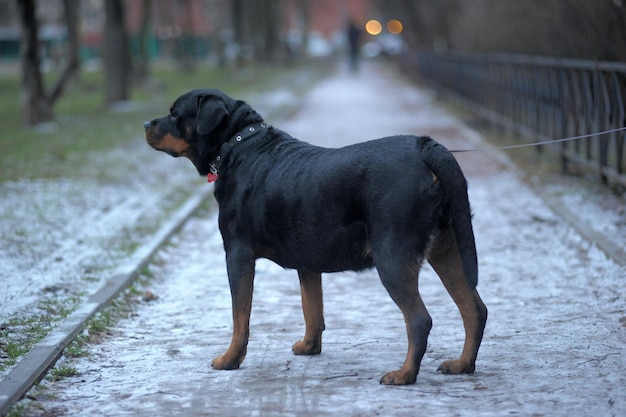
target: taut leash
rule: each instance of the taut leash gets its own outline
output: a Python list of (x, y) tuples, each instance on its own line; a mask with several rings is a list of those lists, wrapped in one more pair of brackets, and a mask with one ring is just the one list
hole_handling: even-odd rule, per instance
[(581, 135), (564, 138), (553, 140), (549, 140), (538, 142), (523, 144), (505, 146), (497, 147), (483, 148), (471, 149), (464, 149), (450, 150), (450, 152), (455, 153), (478, 152), (486, 151), (503, 150), (531, 147), (564, 142), (573, 141), (585, 138), (600, 136), (608, 134), (626, 130), (626, 127), (618, 128), (599, 132)]

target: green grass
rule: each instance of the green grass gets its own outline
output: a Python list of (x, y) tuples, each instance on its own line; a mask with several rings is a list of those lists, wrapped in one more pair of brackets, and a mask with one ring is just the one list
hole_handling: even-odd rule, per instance
[(54, 368), (48, 373), (47, 377), (50, 381), (55, 382), (65, 378), (69, 378), (71, 377), (78, 376), (79, 374), (78, 370), (74, 367), (64, 365)]
[[(134, 105), (132, 111), (117, 112), (105, 106), (103, 74), (99, 72), (82, 72), (69, 83), (64, 94), (54, 107), (54, 123), (34, 128), (24, 128), (19, 104), (20, 90), (20, 79), (18, 75), (0, 77), (0, 111), (3, 116), (3, 124), (0, 136), (0, 146), (3, 152), (0, 158), (0, 181), (23, 179), (72, 177), (81, 171), (74, 165), (81, 159), (74, 156), (90, 151), (100, 151), (123, 145), (125, 141), (134, 140), (143, 135), (143, 122), (165, 114), (172, 101), (180, 94), (191, 89), (206, 87), (221, 89), (230, 95), (244, 98), (249, 94), (284, 86), (298, 90), (307, 86), (302, 77), (303, 72), (310, 75), (304, 79), (311, 81), (317, 80), (327, 72), (328, 67), (320, 62), (300, 67), (285, 67), (257, 66), (240, 69), (197, 68), (194, 72), (183, 73), (178, 69), (154, 68), (149, 79), (133, 87), (130, 100)], [(52, 74), (46, 77), (48, 86), (56, 75)]]
[(105, 309), (105, 310), (97, 314), (87, 323), (86, 328), (88, 332), (90, 337), (97, 337), (107, 332), (107, 331), (113, 322), (113, 318), (109, 309)]
[(29, 348), (22, 344), (15, 341), (8, 341), (5, 348), (5, 353), (9, 360), (14, 360), (28, 352)]
[(39, 301), (34, 307), (34, 311), (27, 314), (16, 314), (0, 325), (0, 370), (1, 371), (13, 365), (37, 343), (45, 337), (56, 322), (68, 316), (71, 312), (75, 310), (79, 303), (79, 299), (76, 295), (75, 296), (61, 297), (47, 298)]
[(64, 351), (64, 355), (69, 358), (75, 358), (87, 356), (87, 352), (84, 348), (85, 344), (88, 340), (86, 336), (82, 335), (79, 335), (71, 342), (67, 345)]

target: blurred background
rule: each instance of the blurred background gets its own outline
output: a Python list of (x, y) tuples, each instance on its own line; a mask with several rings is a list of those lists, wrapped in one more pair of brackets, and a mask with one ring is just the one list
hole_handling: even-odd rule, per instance
[[(0, 113), (4, 119), (0, 145), (22, 155), (35, 156), (33, 144), (42, 145), (32, 134), (63, 132), (42, 151), (59, 156), (78, 145), (108, 148), (134, 132), (137, 119), (153, 117), (156, 108), (165, 106), (181, 92), (201, 86), (214, 86), (234, 95), (250, 96), (254, 90), (277, 91), (278, 84), (298, 94), (340, 63), (356, 73), (362, 60), (375, 60), (396, 65), (417, 82), (427, 81), (439, 91), (452, 92), (483, 110), (482, 115), (535, 141), (622, 128), (626, 123), (626, 3), (622, 0), (536, 0), (514, 1), (490, 0), (17, 0), (0, 0)], [(571, 160), (585, 169), (599, 171), (603, 184), (610, 180), (626, 188), (624, 135), (616, 132), (606, 142), (560, 150), (564, 171)], [(87, 143), (73, 127), (78, 116), (88, 119), (97, 132), (106, 131), (113, 117), (120, 128), (108, 135), (94, 135)], [(20, 169), (5, 155), (0, 180), (42, 176), (41, 172)]]
[[(608, 61), (626, 61), (626, 7), (622, 0), (536, 0), (514, 1), (482, 0), (157, 0), (0, 0), (0, 68), (3, 73), (21, 71), (27, 98), (22, 103), (24, 124), (35, 124), (51, 118), (53, 105), (62, 93), (64, 85), (81, 70), (105, 71), (105, 102), (110, 103), (128, 99), (132, 88), (148, 78), (155, 65), (175, 65), (185, 72), (204, 66), (239, 67), (260, 63), (287, 65), (307, 59), (332, 57), (344, 52), (348, 46), (347, 25), (352, 24), (361, 35), (357, 39), (361, 55), (369, 58), (413, 53), (417, 51), (490, 53), (501, 52)], [(38, 72), (59, 74), (46, 83), (40, 80)], [(34, 97), (47, 97), (36, 106)], [(20, 69), (20, 46), (23, 52), (23, 64)]]

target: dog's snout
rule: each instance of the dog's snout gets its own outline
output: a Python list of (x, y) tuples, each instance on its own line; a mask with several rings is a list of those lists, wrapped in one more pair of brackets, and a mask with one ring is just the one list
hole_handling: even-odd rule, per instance
[(151, 123), (150, 121), (145, 121), (143, 127), (144, 125), (144, 130), (146, 130), (150, 127)]

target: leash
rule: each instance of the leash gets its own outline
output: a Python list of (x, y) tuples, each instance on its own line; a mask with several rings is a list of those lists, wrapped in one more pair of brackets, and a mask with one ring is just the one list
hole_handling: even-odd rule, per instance
[(600, 136), (608, 134), (626, 130), (626, 126), (619, 128), (594, 133), (552, 140), (548, 140), (539, 142), (506, 146), (485, 148), (469, 149), (450, 150), (450, 152), (455, 153), (480, 152), (485, 151), (504, 150), (531, 147), (564, 142), (577, 140), (592, 137)]

